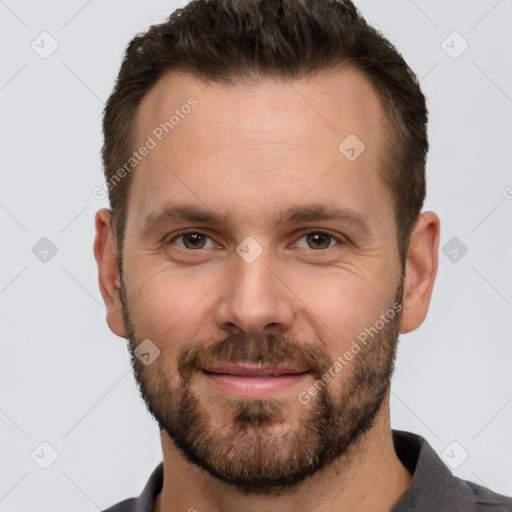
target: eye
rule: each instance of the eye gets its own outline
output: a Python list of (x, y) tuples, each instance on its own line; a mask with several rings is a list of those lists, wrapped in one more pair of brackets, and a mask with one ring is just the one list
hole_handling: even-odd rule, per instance
[(305, 239), (307, 245), (305, 246), (297, 243), (297, 247), (312, 249), (316, 250), (327, 249), (339, 244), (342, 243), (339, 239), (330, 234), (326, 232), (320, 231), (312, 231), (302, 236), (299, 240)]
[[(186, 232), (177, 235), (170, 239), (168, 243), (175, 244), (179, 247), (186, 249), (194, 250), (203, 249), (214, 246), (213, 241), (206, 235), (202, 233), (198, 232)], [(210, 241), (211, 245), (207, 247), (208, 240)], [(178, 240), (182, 243), (177, 243)]]

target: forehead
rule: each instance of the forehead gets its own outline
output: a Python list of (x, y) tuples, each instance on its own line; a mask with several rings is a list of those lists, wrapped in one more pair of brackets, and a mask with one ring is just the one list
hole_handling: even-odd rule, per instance
[(263, 216), (272, 204), (295, 203), (302, 198), (340, 202), (351, 209), (383, 207), (372, 195), (390, 202), (391, 198), (383, 192), (381, 173), (386, 122), (383, 108), (369, 80), (360, 72), (350, 67), (295, 81), (265, 80), (251, 85), (207, 83), (189, 75), (173, 71), (162, 76), (143, 98), (138, 110), (134, 125), (135, 147), (152, 146), (133, 173), (128, 200), (128, 211), (139, 218), (187, 195), (189, 200), (217, 209), (223, 209), (227, 215), (236, 212)]
[[(252, 84), (205, 82), (189, 74), (173, 71), (165, 73), (144, 96), (137, 112), (134, 131), (136, 140), (141, 141), (160, 124), (170, 120), (174, 113), (172, 135), (179, 137), (179, 130), (174, 130), (181, 121), (188, 102), (192, 98), (197, 101), (198, 108), (194, 107), (187, 125), (193, 125), (197, 137), (208, 136), (214, 145), (221, 141), (231, 143), (231, 132), (257, 131), (275, 134), (279, 129), (284, 142), (294, 136), (313, 136), (312, 142), (330, 144), (351, 130), (370, 142), (370, 131), (384, 118), (384, 111), (372, 85), (363, 73), (348, 65), (335, 70), (321, 73), (298, 80), (276, 79), (265, 79)], [(295, 114), (301, 116), (290, 123), (290, 116)], [(217, 124), (213, 125), (202, 122), (205, 118)], [(216, 140), (211, 139), (212, 130), (216, 132)], [(166, 143), (173, 143), (170, 136)]]

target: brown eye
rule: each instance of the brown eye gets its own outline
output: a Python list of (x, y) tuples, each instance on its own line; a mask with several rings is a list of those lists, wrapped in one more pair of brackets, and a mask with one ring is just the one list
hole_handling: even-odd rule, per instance
[(201, 234), (197, 233), (187, 233), (181, 236), (184, 246), (189, 249), (201, 249), (205, 247), (207, 237)]
[(195, 250), (209, 248), (214, 247), (214, 243), (212, 239), (208, 236), (200, 232), (185, 232), (177, 235), (168, 241), (169, 244), (176, 245), (183, 249), (188, 249)]
[(329, 248), (333, 237), (327, 233), (319, 232), (311, 232), (306, 235), (306, 238), (308, 246), (313, 249), (325, 249)]

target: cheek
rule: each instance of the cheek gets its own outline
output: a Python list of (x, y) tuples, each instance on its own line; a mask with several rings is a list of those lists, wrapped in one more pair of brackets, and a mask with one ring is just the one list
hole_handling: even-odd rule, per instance
[(148, 338), (158, 345), (161, 351), (178, 351), (185, 342), (196, 340), (198, 329), (205, 323), (201, 313), (206, 295), (211, 292), (215, 282), (206, 275), (201, 279), (195, 279), (185, 273), (159, 269), (151, 271), (132, 273), (132, 282), (137, 284), (128, 290), (130, 301), (130, 309), (136, 330), (137, 337), (141, 339)]
[(353, 341), (357, 339), (358, 335), (366, 329), (374, 325), (381, 315), (386, 312), (393, 300), (388, 290), (384, 292), (373, 283), (360, 278), (332, 280), (332, 276), (322, 284), (322, 280), (315, 279), (315, 287), (306, 281), (302, 281), (297, 293), (298, 297), (308, 297), (304, 302), (308, 307), (303, 307), (301, 315), (309, 319), (309, 323), (314, 326), (318, 340), (323, 344), (329, 356), (332, 360), (349, 349)]

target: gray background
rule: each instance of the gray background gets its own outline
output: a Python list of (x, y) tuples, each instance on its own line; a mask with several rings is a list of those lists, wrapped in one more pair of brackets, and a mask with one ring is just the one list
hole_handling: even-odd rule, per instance
[[(0, 276), (0, 318), (2, 329), (0, 364), (0, 422), (1, 436), (0, 511), (94, 511), (138, 493), (161, 456), (158, 431), (137, 394), (124, 341), (110, 333), (97, 283), (97, 271), (92, 249), (95, 211), (107, 203), (93, 198), (92, 189), (103, 184), (99, 153), (102, 141), (100, 123), (103, 103), (110, 94), (125, 44), (138, 32), (165, 18), (178, 4), (172, 1), (26, 1), (0, 0), (2, 59), (0, 82), (1, 158), (0, 218), (2, 237), (2, 272)], [(457, 475), (512, 496), (512, 176), (511, 167), (512, 59), (511, 0), (451, 1), (358, 1), (357, 6), (396, 44), (419, 77), (428, 100), (431, 119), (427, 209), (434, 209), (442, 218), (441, 252), (438, 277), (428, 318), (420, 329), (402, 337), (392, 395), (392, 427), (422, 433)], [(55, 39), (59, 46), (50, 57), (49, 52)], [(46, 236), (57, 250), (54, 255), (50, 246)]]

